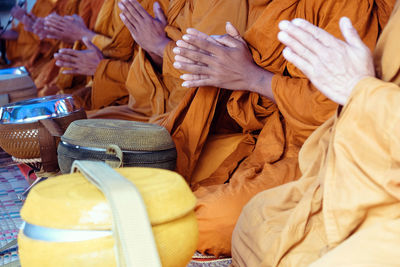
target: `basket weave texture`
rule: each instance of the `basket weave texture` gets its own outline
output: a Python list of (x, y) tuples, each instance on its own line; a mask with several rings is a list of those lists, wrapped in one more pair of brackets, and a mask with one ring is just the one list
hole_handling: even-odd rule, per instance
[[(46, 157), (46, 161), (51, 161), (53, 166), (57, 164), (57, 157), (56, 150), (62, 134), (67, 128), (70, 123), (75, 120), (86, 118), (86, 113), (82, 110), (77, 110), (69, 115), (61, 117), (48, 119), (31, 123), (15, 124), (0, 124), (0, 147), (6, 152), (16, 158), (21, 159), (29, 159), (42, 158)], [(53, 129), (48, 129), (47, 124), (43, 121), (50, 121), (54, 127)]]

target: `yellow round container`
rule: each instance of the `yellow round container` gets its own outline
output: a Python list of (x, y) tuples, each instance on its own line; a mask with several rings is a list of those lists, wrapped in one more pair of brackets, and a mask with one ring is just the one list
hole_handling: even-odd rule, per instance
[[(103, 194), (79, 173), (74, 173), (53, 178), (40, 183), (32, 189), (21, 211), (21, 216), (26, 223), (19, 235), (18, 240), (21, 265), (30, 267), (63, 266), (83, 267), (92, 266), (116, 266), (114, 242), (111, 230), (112, 216), (110, 208)], [(198, 236), (198, 228), (194, 210), (196, 199), (188, 186), (181, 176), (171, 171), (151, 168), (122, 168), (115, 170), (129, 180), (137, 187), (144, 201), (151, 224), (162, 266), (178, 267), (187, 265), (196, 249)], [(134, 206), (131, 212), (135, 212)]]

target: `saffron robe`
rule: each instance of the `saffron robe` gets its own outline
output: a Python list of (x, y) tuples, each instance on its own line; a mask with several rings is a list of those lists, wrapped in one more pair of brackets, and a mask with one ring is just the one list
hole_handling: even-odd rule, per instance
[(300, 71), (285, 61), (282, 55), (283, 45), (277, 40), (278, 24), (283, 19), (303, 18), (323, 28), (337, 37), (341, 37), (338, 22), (342, 16), (347, 16), (352, 20), (362, 39), (370, 48), (374, 47), (379, 33), (387, 21), (395, 0), (381, 1), (367, 1), (355, 0), (342, 2), (333, 0), (317, 0), (312, 2), (303, 0), (286, 0), (284, 1), (251, 1), (248, 19), (248, 28), (244, 36), (251, 49), (254, 61), (266, 70), (275, 74), (272, 80), (272, 88), (276, 103), (263, 96), (245, 91), (231, 91), (213, 88), (196, 88), (189, 91), (176, 109), (167, 119), (164, 124), (171, 133), (178, 152), (177, 171), (187, 179), (198, 199), (196, 210), (200, 230), (198, 250), (204, 253), (229, 255), (231, 250), (231, 236), (236, 222), (244, 205), (258, 192), (298, 179), (300, 175), (297, 162), (298, 152), (306, 138), (319, 126), (333, 114), (337, 106), (317, 91)]
[[(13, 40), (7, 41), (7, 57), (11, 62), (11, 66), (25, 66), (28, 70), (38, 89), (39, 95), (41, 95), (41, 91), (45, 89), (58, 75), (59, 68), (55, 65), (55, 61), (53, 55), (59, 49), (65, 47), (70, 47), (69, 45), (57, 40), (47, 39), (41, 40), (34, 34), (24, 30), (24, 25), (20, 22), (14, 30), (18, 31), (18, 36), (17, 40)], [(71, 15), (77, 13), (81, 0), (37, 0), (31, 11), (36, 17), (44, 17), (54, 12), (60, 15)]]
[(209, 34), (221, 34), (225, 33), (225, 24), (228, 20), (242, 32), (244, 31), (247, 17), (247, 10), (246, 1), (240, 0), (196, 1), (172, 0), (167, 3), (160, 2), (162, 7), (166, 6), (166, 15), (168, 24), (165, 30), (168, 37), (172, 40), (165, 48), (163, 58), (163, 66), (161, 72), (153, 67), (144, 50), (140, 48), (130, 67), (126, 82), (126, 86), (129, 92), (129, 101), (128, 105), (117, 107), (109, 107), (89, 116), (93, 118), (99, 118), (122, 119), (158, 123), (160, 124), (176, 106), (180, 103), (188, 89), (181, 86), (182, 80), (179, 78), (182, 72), (178, 71), (173, 67), (174, 57), (172, 50), (175, 46), (175, 42), (180, 39), (182, 35), (186, 33), (186, 29), (190, 27), (195, 28)]
[(399, 74), (400, 58), (398, 51), (399, 36), (395, 33), (400, 32), (400, 10), (397, 6), (377, 45), (374, 56), (378, 79), (370, 77), (362, 80), (355, 86), (347, 103), (343, 109), (314, 132), (306, 142), (300, 152), (299, 161), (302, 176), (299, 180), (260, 193), (249, 202), (243, 210), (233, 234), (232, 243), (233, 266), (267, 266), (272, 267), (309, 266), (316, 267), (351, 266), (399, 266), (398, 249), (400, 245), (400, 143), (398, 135), (400, 128), (400, 78)]

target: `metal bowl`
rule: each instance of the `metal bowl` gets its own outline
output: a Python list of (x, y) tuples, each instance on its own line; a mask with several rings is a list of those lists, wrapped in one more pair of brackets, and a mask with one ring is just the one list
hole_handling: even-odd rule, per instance
[(0, 80), (5, 80), (22, 76), (26, 76), (29, 75), (29, 74), (25, 67), (21, 66), (23, 67), (16, 67), (12, 68), (0, 69)]
[(73, 97), (70, 95), (56, 95), (54, 96), (50, 96), (21, 101), (5, 105), (0, 107), (0, 124), (17, 124), (30, 123), (49, 118), (60, 117), (68, 115), (77, 110), (74, 104)]

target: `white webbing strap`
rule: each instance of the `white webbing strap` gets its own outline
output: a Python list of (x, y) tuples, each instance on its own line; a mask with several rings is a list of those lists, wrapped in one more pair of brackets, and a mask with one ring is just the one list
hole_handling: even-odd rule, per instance
[(153, 235), (152, 229), (148, 217), (145, 205), (140, 194), (135, 185), (114, 170), (106, 164), (102, 162), (86, 161), (74, 161), (71, 172), (78, 170), (101, 191), (102, 191), (109, 203), (112, 211), (113, 219), (113, 233), (117, 251), (116, 255), (118, 267), (161, 267), (160, 261)]

